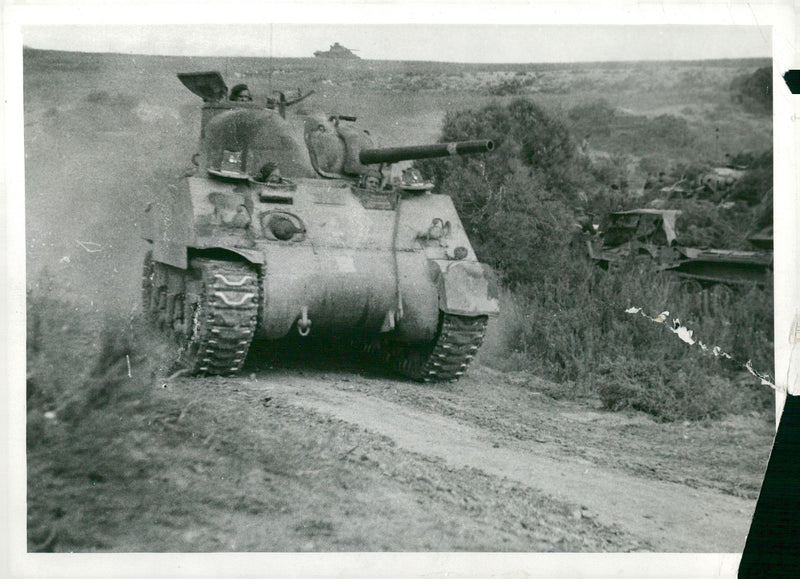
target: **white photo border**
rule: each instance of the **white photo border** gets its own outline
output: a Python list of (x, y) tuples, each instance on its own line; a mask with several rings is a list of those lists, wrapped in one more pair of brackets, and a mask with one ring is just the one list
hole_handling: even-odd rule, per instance
[(791, 0), (768, 2), (627, 2), (593, 3), (557, 2), (533, 5), (527, 2), (462, 1), (458, 3), (446, 2), (209, 2), (108, 3), (69, 1), (5, 3), (3, 25), (3, 104), (0, 120), (4, 130), (3, 161), (5, 216), (5, 283), (1, 285), (5, 306), (0, 312), (0, 327), (8, 338), (0, 358), (8, 378), (0, 401), (5, 409), (4, 424), (8, 445), (1, 445), (7, 477), (0, 477), (7, 534), (0, 555), (8, 577), (373, 577), (550, 577), (557, 576), (718, 577), (735, 576), (740, 554), (502, 554), (490, 553), (190, 554), (30, 554), (26, 553), (25, 520), (26, 481), (25, 462), (25, 221), (23, 124), (22, 81), (22, 27), (32, 26), (128, 24), (313, 23), (321, 24), (382, 23), (472, 24), (691, 25), (727, 25), (758, 26), (772, 35), (774, 103), (773, 120), (774, 149), (775, 249), (775, 340), (777, 385), (799, 395), (798, 368), (790, 366), (792, 322), (800, 302), (800, 285), (797, 280), (798, 262), (797, 143), (800, 136), (800, 96), (791, 96), (782, 78), (784, 71), (798, 67), (796, 17)]

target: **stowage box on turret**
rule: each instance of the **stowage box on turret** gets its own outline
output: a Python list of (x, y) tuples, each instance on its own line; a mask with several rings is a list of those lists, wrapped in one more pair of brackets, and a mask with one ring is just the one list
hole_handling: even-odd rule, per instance
[(301, 138), (277, 110), (254, 102), (230, 102), (222, 77), (216, 72), (178, 75), (183, 83), (204, 100), (199, 152), (194, 157), (196, 168), (148, 205), (145, 236), (151, 247), (144, 260), (143, 297), (146, 314), (165, 332), (175, 336), (181, 347), (181, 363), (193, 374), (227, 374), (239, 371), (254, 337), (275, 341), (292, 333), (361, 340), (405, 375), (420, 381), (455, 380), (463, 373), (481, 344), (488, 317), (498, 313), (498, 287), (490, 267), (478, 262), (449, 196), (436, 194), (413, 167), (389, 180), (389, 163), (406, 160), (492, 151), (491, 141), (380, 149), (352, 117), (313, 114), (306, 117)]

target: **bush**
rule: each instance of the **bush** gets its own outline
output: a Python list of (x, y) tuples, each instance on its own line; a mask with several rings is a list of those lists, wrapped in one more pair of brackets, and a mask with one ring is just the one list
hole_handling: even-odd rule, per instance
[[(88, 308), (42, 293), (29, 292), (27, 298), (27, 405), (29, 424), (36, 428), (45, 413), (51, 413), (59, 423), (66, 425), (76, 424), (93, 411), (143, 399), (149, 392), (155, 375), (167, 372), (168, 359), (163, 341), (154, 338), (138, 317), (127, 318), (112, 312), (102, 314)], [(38, 444), (35, 436), (28, 439), (29, 448)]]
[(478, 353), (478, 360), (484, 364), (505, 371), (519, 371), (531, 368), (530, 353), (528, 349), (533, 343), (533, 329), (536, 323), (529, 303), (521, 294), (512, 292), (505, 288), (501, 288), (499, 301), (501, 305), (499, 317), (490, 319), (483, 343)]
[(713, 202), (690, 199), (675, 204), (675, 208), (679, 208), (683, 211), (678, 217), (676, 226), (678, 235), (677, 241), (678, 245), (693, 247), (702, 247), (720, 249), (747, 249), (749, 244), (746, 239), (746, 235), (752, 228), (753, 214), (740, 204), (726, 211), (721, 211)]
[[(505, 105), (494, 103), (481, 109), (447, 114), (442, 133), (442, 141), (490, 138), (498, 145), (493, 155), (424, 162), (424, 170), (434, 175), (439, 191), (451, 195), (479, 258), (496, 268), (514, 296), (510, 313), (501, 317), (493, 331), (494, 352), (486, 352), (485, 361), (505, 369), (524, 369), (560, 383), (572, 397), (594, 391), (608, 409), (636, 408), (664, 420), (713, 417), (729, 412), (769, 407), (772, 393), (756, 383), (752, 389), (732, 390), (731, 379), (744, 373), (740, 366), (727, 366), (684, 343), (662, 326), (624, 312), (633, 305), (654, 313), (670, 310), (707, 342), (744, 359), (751, 358), (755, 367), (770, 374), (772, 366), (772, 288), (722, 291), (689, 289), (675, 279), (653, 272), (651, 264), (631, 262), (604, 272), (591, 263), (574, 226), (578, 190), (596, 191), (587, 207), (600, 212), (623, 201), (622, 197), (597, 192), (623, 172), (612, 161), (608, 170), (590, 165), (587, 158), (577, 155), (567, 126), (532, 102), (519, 99)], [(687, 213), (689, 232), (705, 245), (725, 244), (740, 233), (748, 212), (723, 215), (710, 203), (695, 204)], [(645, 123), (673, 147), (692, 137), (684, 120), (666, 115)], [(606, 108), (601, 104), (592, 109), (601, 115)]]
[(541, 283), (523, 289), (532, 328), (520, 334), (519, 348), (531, 354), (531, 371), (562, 383), (574, 381), (596, 390), (606, 407), (613, 409), (634, 408), (667, 420), (718, 416), (724, 413), (767, 408), (771, 403), (771, 393), (754, 379), (747, 381), (753, 387), (745, 392), (732, 392), (730, 379), (746, 376), (740, 365), (727, 363), (683, 342), (663, 326), (624, 312), (631, 306), (641, 307), (653, 315), (665, 310), (678, 317), (707, 344), (716, 345), (744, 361), (751, 358), (755, 367), (771, 374), (773, 353), (770, 345), (772, 288), (704, 289), (693, 291), (677, 280), (654, 273), (646, 266), (631, 264), (605, 272), (574, 256), (574, 261), (564, 260), (560, 272), (551, 269)]
[(772, 110), (772, 67), (764, 67), (757, 69), (753, 74), (739, 76), (732, 81), (730, 89), (732, 94), (732, 98), (734, 102), (742, 105), (747, 110), (752, 113), (771, 114)]
[[(105, 546), (86, 539), (86, 529), (81, 527), (81, 513), (97, 518), (102, 530), (105, 511), (112, 507), (101, 500), (93, 484), (113, 483), (122, 487), (150, 479), (163, 470), (164, 465), (153, 464), (141, 443), (144, 430), (166, 411), (158, 406), (158, 397), (153, 395), (157, 376), (163, 375), (168, 359), (165, 341), (154, 339), (136, 317), (131, 318), (112, 311), (104, 312), (62, 299), (57, 287), (47, 288), (48, 284), (38, 284), (46, 289), (28, 292), (27, 317), (28, 325), (26, 442), (28, 474), (27, 514), (28, 548), (32, 551), (52, 550), (55, 543), (96, 550)], [(76, 502), (75, 492), (87, 488), (86, 502)]]
[[(609, 189), (622, 190), (627, 189), (627, 181), (629, 176), (628, 163), (628, 159), (622, 155), (613, 155), (607, 158), (600, 157), (591, 161), (589, 165), (588, 170), (595, 182), (603, 188), (607, 193)], [(627, 200), (631, 197), (624, 195), (619, 201)], [(614, 208), (619, 209), (621, 205)]]
[(757, 205), (766, 199), (771, 193), (773, 186), (773, 174), (771, 166), (769, 169), (761, 168), (756, 168), (749, 171), (738, 181), (734, 184), (730, 194), (730, 199), (744, 202), (751, 207)]
[(568, 118), (574, 129), (582, 133), (588, 133), (600, 135), (608, 135), (616, 117), (616, 110), (609, 102), (604, 99), (600, 99), (590, 103), (577, 105), (571, 108), (568, 113)]
[(460, 140), (489, 139), (494, 141), (496, 148), (489, 158), (491, 162), (485, 164), (473, 157), (432, 161), (425, 168), (433, 170), (440, 183), (444, 182), (443, 175), (467, 168), (477, 169), (493, 189), (503, 185), (509, 174), (525, 172), (534, 179), (542, 181), (547, 192), (558, 195), (570, 195), (574, 185), (580, 181), (580, 175), (571, 170), (569, 162), (576, 157), (576, 147), (566, 126), (535, 103), (526, 99), (515, 99), (507, 104), (493, 103), (481, 109), (447, 113), (443, 124), (441, 142)]
[(548, 269), (557, 263), (564, 232), (570, 230), (575, 217), (569, 207), (577, 203), (577, 193), (586, 177), (579, 166), (570, 162), (575, 158), (575, 147), (565, 126), (530, 100), (517, 99), (507, 104), (493, 103), (479, 110), (451, 112), (445, 116), (441, 142), (490, 138), (496, 145), (495, 152), (485, 157), (464, 157), (423, 162), (423, 171), (433, 176), (439, 191), (452, 197), (478, 254), (486, 261), (498, 269), (511, 287), (532, 282), (539, 274), (539, 269)]
[(526, 83), (518, 78), (513, 78), (509, 79), (504, 79), (498, 83), (490, 85), (487, 89), (488, 94), (495, 96), (501, 96), (516, 95), (525, 91)]
[(388, 85), (387, 89), (394, 90), (414, 92), (422, 90), (434, 90), (443, 88), (443, 82), (441, 76), (437, 74), (421, 74), (410, 71), (403, 77), (393, 78)]
[(637, 135), (639, 141), (651, 140), (668, 147), (675, 148), (685, 147), (691, 145), (694, 138), (688, 124), (686, 119), (672, 115), (664, 114), (651, 119), (647, 124), (646, 128)]
[(730, 386), (728, 381), (718, 376), (708, 375), (696, 367), (684, 368), (673, 362), (665, 365), (656, 361), (620, 358), (604, 364), (599, 368), (597, 389), (604, 407), (612, 410), (633, 409), (645, 412), (661, 420), (670, 421), (681, 419), (697, 420), (722, 416), (729, 410)]

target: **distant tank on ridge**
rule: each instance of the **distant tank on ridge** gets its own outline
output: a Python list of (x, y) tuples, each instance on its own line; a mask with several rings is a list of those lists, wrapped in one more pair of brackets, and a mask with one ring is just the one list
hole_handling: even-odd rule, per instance
[(353, 50), (347, 48), (336, 41), (327, 51), (315, 51), (314, 56), (318, 58), (343, 59), (360, 59), (360, 57), (355, 54)]

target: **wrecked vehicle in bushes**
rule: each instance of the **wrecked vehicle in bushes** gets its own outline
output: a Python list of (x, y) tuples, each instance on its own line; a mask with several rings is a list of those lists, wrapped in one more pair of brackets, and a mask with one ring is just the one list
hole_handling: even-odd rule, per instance
[(614, 212), (608, 214), (596, 233), (586, 240), (588, 253), (591, 259), (605, 269), (629, 260), (633, 260), (650, 264), (657, 270), (671, 272), (685, 279), (694, 280), (704, 285), (717, 284), (738, 285), (752, 283), (764, 285), (771, 274), (773, 257), (771, 252), (701, 248), (683, 246), (678, 243), (676, 224), (680, 210), (646, 208)]

